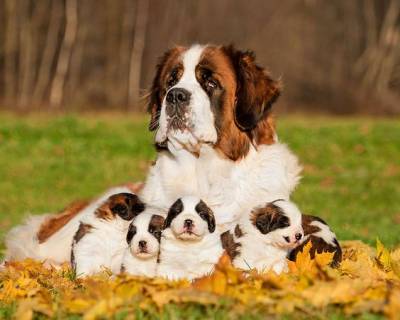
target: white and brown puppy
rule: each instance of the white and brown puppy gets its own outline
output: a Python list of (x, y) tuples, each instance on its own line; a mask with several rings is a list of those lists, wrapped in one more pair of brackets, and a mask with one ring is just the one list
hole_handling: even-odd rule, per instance
[(333, 267), (338, 267), (342, 259), (342, 251), (336, 236), (334, 232), (330, 228), (325, 221), (318, 217), (309, 215), (302, 215), (302, 224), (304, 231), (304, 237), (300, 243), (302, 243), (290, 252), (289, 257), (290, 260), (295, 261), (298, 253), (302, 251), (304, 247), (307, 243), (311, 242), (310, 255), (312, 259), (314, 258), (316, 253), (330, 252), (333, 253), (333, 257), (331, 265)]
[(129, 226), (128, 232), (126, 238), (129, 247), (125, 249), (121, 267), (121, 272), (125, 272), (132, 275), (152, 277), (156, 276), (156, 270), (159, 254), (161, 235), (164, 223), (164, 215), (166, 214), (166, 210), (151, 207), (147, 207), (145, 211), (136, 217), (134, 219)]
[(111, 196), (102, 204), (98, 207), (92, 215), (86, 216), (81, 220), (78, 230), (73, 239), (71, 254), (71, 263), (78, 277), (93, 274), (100, 271), (104, 268), (108, 268), (114, 273), (119, 273), (122, 261), (123, 254), (126, 247), (126, 236), (129, 224), (132, 219), (144, 210), (144, 205), (140, 200), (137, 195), (130, 193), (120, 193)]
[(248, 270), (255, 269), (259, 272), (264, 272), (272, 270), (279, 274), (287, 270), (287, 262), (286, 258), (290, 250), (299, 245), (300, 241), (303, 237), (303, 231), (301, 222), (302, 216), (296, 205), (289, 201), (279, 199), (256, 208), (252, 210), (250, 214), (243, 215), (234, 229), (226, 232), (221, 235), (221, 239), (224, 248), (232, 260), (233, 265), (238, 268), (244, 270)]
[(191, 196), (186, 196), (177, 200), (170, 208), (164, 224), (164, 229), (162, 233), (160, 248), (160, 257), (156, 275), (173, 280), (180, 279), (187, 279), (192, 280), (211, 273), (223, 252), (222, 245), (216, 227), (214, 215), (210, 208), (201, 199)]

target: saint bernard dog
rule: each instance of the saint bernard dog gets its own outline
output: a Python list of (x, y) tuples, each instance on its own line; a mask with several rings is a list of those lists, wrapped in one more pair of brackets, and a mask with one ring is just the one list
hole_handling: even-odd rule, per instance
[(304, 237), (301, 242), (301, 244), (290, 252), (289, 257), (290, 260), (295, 261), (298, 253), (302, 251), (304, 247), (307, 243), (311, 242), (310, 256), (313, 259), (316, 253), (320, 253), (327, 252), (333, 253), (333, 256), (331, 266), (334, 267), (338, 267), (342, 259), (342, 251), (340, 245), (334, 232), (330, 228), (325, 221), (318, 217), (313, 216), (309, 215), (302, 215), (302, 224), (304, 231)]
[(278, 274), (287, 271), (287, 256), (290, 250), (298, 246), (304, 234), (302, 226), (302, 214), (294, 203), (286, 200), (279, 199), (253, 209), (250, 214), (243, 215), (232, 231), (226, 231), (221, 236), (221, 240), (224, 248), (230, 257), (235, 267), (244, 270), (250, 270), (254, 269), (261, 273), (271, 270)]
[(193, 194), (204, 200), (214, 212), (218, 229), (222, 231), (229, 229), (241, 215), (257, 205), (279, 198), (288, 199), (299, 180), (300, 167), (297, 159), (284, 144), (279, 143), (271, 115), (271, 107), (280, 94), (280, 84), (272, 79), (266, 71), (255, 62), (254, 53), (238, 51), (231, 46), (194, 45), (188, 48), (177, 47), (166, 52), (159, 62), (150, 95), (149, 110), (151, 114), (150, 130), (155, 131), (155, 144), (159, 152), (156, 163), (151, 169), (141, 195), (145, 202), (166, 206), (182, 195)]
[[(166, 52), (159, 62), (149, 95), (150, 129), (155, 132), (155, 145), (159, 153), (155, 164), (150, 170), (144, 187), (138, 195), (146, 203), (167, 208), (179, 197), (192, 194), (204, 200), (214, 213), (218, 232), (229, 230), (241, 215), (256, 206), (278, 198), (287, 199), (298, 183), (301, 169), (297, 159), (286, 146), (278, 141), (271, 113), (272, 106), (280, 94), (280, 84), (256, 63), (254, 53), (240, 51), (231, 46), (195, 45), (189, 47), (176, 47)], [(29, 221), (24, 226), (15, 228), (7, 237), (7, 256), (20, 259), (28, 257), (51, 261), (57, 263), (68, 261), (71, 243), (83, 216), (92, 212), (100, 204), (95, 201), (86, 204), (81, 208), (74, 208), (64, 215), (41, 217)]]
[(176, 201), (169, 210), (164, 225), (164, 229), (162, 233), (160, 247), (160, 256), (157, 268), (157, 276), (163, 277), (171, 280), (184, 279), (192, 280), (203, 276), (212, 273), (216, 264), (223, 253), (222, 245), (220, 240), (220, 236), (216, 229), (215, 219), (212, 210), (199, 198), (192, 196), (184, 196)]
[(127, 273), (132, 275), (141, 276), (154, 277), (156, 274), (156, 269), (159, 255), (161, 235), (163, 228), (166, 211), (158, 208), (147, 206), (146, 210), (136, 217), (134, 219), (129, 226), (128, 232), (126, 236), (126, 241), (128, 246), (125, 250), (120, 271), (123, 273)]
[(121, 266), (123, 255), (127, 246), (125, 240), (129, 224), (132, 219), (144, 210), (145, 206), (140, 200), (137, 195), (130, 193), (119, 193), (111, 196), (94, 211), (92, 215), (88, 215), (82, 218), (78, 229), (73, 239), (71, 254), (71, 264), (77, 276), (85, 276), (97, 273), (101, 271), (105, 268), (109, 269), (114, 273), (119, 273)]

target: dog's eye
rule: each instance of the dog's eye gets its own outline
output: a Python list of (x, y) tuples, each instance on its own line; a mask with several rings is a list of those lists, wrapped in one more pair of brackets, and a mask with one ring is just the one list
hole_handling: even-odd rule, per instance
[(173, 69), (171, 73), (169, 77), (168, 76), (167, 85), (169, 87), (171, 87), (176, 84), (177, 81), (178, 71), (177, 69)]
[(161, 232), (159, 231), (154, 232), (153, 234), (157, 239), (161, 238)]
[(207, 82), (207, 86), (214, 89), (215, 88), (217, 87), (217, 83), (216, 82), (212, 80), (208, 80)]

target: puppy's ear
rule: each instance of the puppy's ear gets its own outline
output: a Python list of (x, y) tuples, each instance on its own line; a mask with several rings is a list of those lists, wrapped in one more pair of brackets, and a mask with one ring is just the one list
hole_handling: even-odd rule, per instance
[(213, 233), (215, 231), (216, 225), (215, 218), (212, 210), (208, 207), (204, 201), (200, 200), (200, 202), (196, 205), (195, 209), (202, 219), (206, 221), (208, 225), (208, 229), (210, 233)]
[(168, 212), (167, 217), (164, 222), (164, 226), (163, 229), (169, 228), (174, 218), (180, 214), (183, 210), (183, 203), (181, 199), (178, 199), (170, 208)]
[(136, 227), (132, 224), (130, 224), (129, 227), (126, 238), (127, 243), (130, 244), (133, 238), (137, 231), (136, 232)]
[(280, 83), (271, 79), (265, 70), (256, 64), (254, 52), (248, 51), (245, 52), (237, 50), (232, 46), (222, 47), (231, 60), (236, 73), (237, 84), (236, 99), (236, 104), (234, 112), (236, 125), (243, 131), (249, 131), (254, 129), (260, 121), (266, 117), (271, 108), (272, 104), (276, 101), (280, 94)]
[(258, 214), (257, 215), (255, 218), (255, 226), (262, 234), (266, 234), (272, 231), (272, 226), (274, 222), (273, 220), (274, 220), (272, 215), (266, 212)]
[(148, 100), (148, 104), (147, 109), (151, 116), (151, 118), (149, 126), (149, 130), (152, 131), (157, 130), (159, 126), (159, 119), (161, 111), (162, 103), (162, 97), (164, 93), (165, 88), (165, 84), (163, 83), (165, 70), (169, 60), (181, 49), (179, 48), (174, 48), (165, 52), (159, 59), (156, 69), (155, 77), (154, 77), (150, 91), (147, 96)]
[(136, 216), (145, 210), (145, 205), (137, 195), (133, 194), (126, 194), (128, 195), (126, 199), (126, 201), (130, 208), (134, 218)]

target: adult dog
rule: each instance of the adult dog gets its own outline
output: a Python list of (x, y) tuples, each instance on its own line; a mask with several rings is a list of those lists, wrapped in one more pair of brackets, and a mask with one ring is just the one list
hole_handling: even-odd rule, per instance
[[(299, 180), (300, 167), (295, 156), (283, 145), (278, 142), (271, 115), (271, 107), (281, 93), (279, 83), (271, 79), (267, 72), (256, 63), (254, 53), (238, 51), (232, 47), (195, 45), (188, 48), (176, 47), (166, 52), (160, 60), (150, 93), (148, 109), (151, 115), (150, 130), (155, 131), (155, 144), (159, 152), (156, 163), (151, 169), (145, 185), (140, 195), (145, 203), (167, 208), (178, 198), (191, 194), (203, 199), (213, 210), (219, 232), (231, 228), (240, 215), (256, 206), (278, 198), (287, 199)], [(27, 256), (34, 251), (40, 253), (40, 258), (58, 262), (69, 256), (68, 249), (82, 217), (90, 212), (93, 206), (88, 204), (81, 211), (75, 209), (62, 220), (58, 216), (36, 219), (35, 223), (15, 228), (6, 241), (8, 247), (6, 258)], [(12, 248), (28, 241), (36, 241), (35, 245), (25, 245), (36, 250), (20, 250), (17, 255)]]

